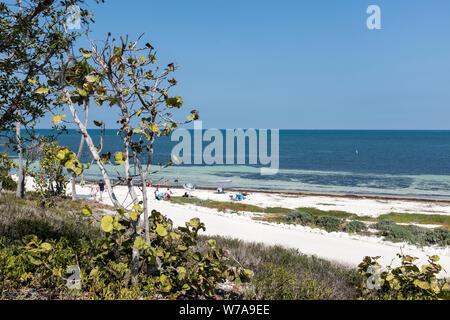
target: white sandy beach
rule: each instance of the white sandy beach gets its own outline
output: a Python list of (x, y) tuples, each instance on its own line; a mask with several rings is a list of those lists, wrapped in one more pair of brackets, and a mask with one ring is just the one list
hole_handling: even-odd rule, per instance
[[(383, 242), (380, 238), (352, 235), (342, 232), (336, 232), (328, 233), (323, 230), (306, 227), (263, 222), (250, 219), (253, 214), (243, 212), (238, 214), (220, 212), (214, 209), (192, 205), (182, 205), (155, 199), (153, 195), (155, 188), (149, 186), (148, 190), (151, 206), (169, 217), (176, 227), (182, 225), (191, 218), (198, 217), (206, 226), (205, 234), (226, 236), (240, 239), (251, 242), (259, 242), (269, 245), (279, 245), (290, 248), (295, 248), (304, 253), (339, 262), (354, 267), (358, 265), (365, 256), (382, 256), (379, 260), (383, 265), (399, 262), (395, 254), (402, 252), (419, 258), (419, 264), (426, 263), (427, 255), (438, 254), (441, 258), (440, 263), (447, 272), (440, 275), (447, 277), (450, 275), (450, 248), (420, 248), (404, 243)], [(288, 208), (309, 207), (315, 207), (324, 210), (341, 210), (361, 215), (369, 215), (375, 217), (381, 214), (392, 212), (402, 212), (450, 215), (450, 203), (446, 202), (407, 200), (374, 199), (350, 197), (307, 195), (288, 195), (273, 193), (251, 192), (244, 203), (257, 205), (263, 207), (284, 207)], [(230, 192), (223, 194), (217, 194), (212, 190), (195, 190), (192, 194), (197, 198), (224, 201), (229, 201)], [(125, 186), (117, 186), (113, 188), (118, 199), (126, 208), (131, 202)], [(85, 198), (89, 197), (90, 187), (86, 185), (82, 187), (77, 184), (77, 194), (81, 197)], [(181, 196), (186, 191), (182, 189), (171, 189), (175, 196)], [(105, 204), (112, 204), (108, 195), (105, 191), (102, 198)], [(27, 180), (27, 188), (32, 188), (32, 181)], [(140, 193), (137, 187), (136, 192)]]

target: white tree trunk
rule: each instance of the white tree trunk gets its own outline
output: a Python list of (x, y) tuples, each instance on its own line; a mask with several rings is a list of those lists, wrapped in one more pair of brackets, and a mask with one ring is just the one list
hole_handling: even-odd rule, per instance
[(87, 131), (87, 129), (84, 125), (80, 120), (77, 114), (74, 106), (70, 99), (70, 95), (67, 90), (68, 89), (63, 89), (64, 94), (67, 100), (68, 105), (73, 118), (80, 130), (85, 139), (87, 145), (89, 149), (101, 172), (107, 190), (111, 200), (113, 204), (116, 208), (120, 208), (121, 205), (117, 199), (112, 188), (109, 176), (97, 150), (90, 136)]
[[(72, 176), (71, 180), (72, 188), (72, 200), (76, 200), (76, 195), (77, 197), (76, 190), (76, 176), (75, 172)], [(76, 158), (78, 161), (81, 157), (84, 144), (85, 140), (85, 138), (83, 134), (81, 134), (81, 138), (79, 147)], [(88, 116), (89, 106), (88, 102), (84, 101), (85, 116), (84, 127), (87, 128), (88, 120)]]
[(25, 192), (25, 177), (23, 161), (23, 150), (21, 138), (21, 123), (20, 119), (22, 115), (21, 110), (22, 109), (18, 108), (18, 118), (16, 122), (16, 131), (15, 131), (17, 147), (18, 159), (18, 170), (17, 174), (18, 178), (16, 192), (16, 196), (22, 198), (24, 198)]

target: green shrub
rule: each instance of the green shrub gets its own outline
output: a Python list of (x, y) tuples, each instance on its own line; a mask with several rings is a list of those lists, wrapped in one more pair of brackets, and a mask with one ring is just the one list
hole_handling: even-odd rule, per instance
[(380, 257), (365, 257), (363, 261), (358, 267), (359, 273), (363, 276), (363, 281), (357, 286), (362, 299), (387, 300), (427, 300), (450, 299), (450, 286), (447, 279), (439, 279), (435, 276), (442, 270), (442, 266), (436, 263), (440, 260), (438, 256), (429, 256), (429, 264), (420, 268), (413, 263), (418, 258), (407, 255), (403, 255), (397, 254), (401, 261), (401, 265), (394, 268), (388, 265), (387, 270), (383, 271), (377, 260)]
[(15, 191), (17, 188), (17, 182), (14, 180), (13, 180), (11, 176), (7, 176), (3, 182), (3, 186), (2, 184), (3, 189), (11, 191)]
[(387, 226), (383, 229), (378, 232), (378, 236), (383, 236), (385, 240), (395, 242), (400, 242), (404, 241), (407, 242), (414, 243), (414, 237), (409, 231), (402, 227), (398, 225), (390, 225), (392, 226)]
[[(221, 249), (217, 249), (215, 240), (207, 240), (207, 249), (202, 252), (195, 250), (198, 239), (198, 230), (204, 230), (204, 224), (195, 218), (186, 223), (185, 227), (173, 228), (171, 221), (157, 211), (152, 211), (151, 220), (150, 245), (142, 238), (127, 232), (127, 220), (105, 215), (102, 221), (102, 228), (107, 230), (105, 236), (94, 239), (80, 239), (74, 242), (63, 239), (43, 241), (34, 235), (26, 236), (23, 245), (6, 247), (1, 243), (0, 257), (1, 289), (3, 295), (25, 287), (31, 287), (52, 291), (52, 297), (65, 296), (70, 293), (66, 285), (67, 276), (64, 271), (70, 266), (77, 265), (81, 272), (81, 292), (75, 292), (77, 298), (87, 297), (98, 299), (134, 299), (163, 297), (169, 299), (188, 297), (192, 298), (212, 296), (216, 287), (225, 280), (234, 281), (238, 286), (243, 282), (248, 282), (252, 276), (251, 271), (232, 266), (229, 259)], [(139, 250), (139, 263), (132, 263), (132, 245)]]
[(436, 228), (431, 231), (427, 232), (425, 236), (425, 240), (428, 244), (446, 246), (450, 245), (450, 231), (444, 228)]
[(353, 220), (346, 224), (344, 228), (344, 231), (350, 233), (354, 233), (367, 230), (368, 229), (366, 224), (360, 221)]
[(379, 230), (386, 230), (386, 229), (391, 227), (397, 224), (396, 223), (394, 220), (388, 219), (384, 219), (372, 225), (372, 228)]
[(47, 142), (43, 141), (41, 148), (41, 158), (39, 162), (39, 169), (34, 172), (30, 172), (33, 177), (36, 191), (41, 198), (41, 204), (45, 207), (54, 207), (58, 197), (66, 196), (66, 186), (69, 180), (69, 176), (73, 174), (77, 176), (83, 173), (84, 165), (80, 163), (75, 154), (66, 147), (62, 147), (57, 144), (57, 142)]
[(301, 212), (295, 211), (297, 212), (292, 212), (287, 214), (284, 218), (285, 221), (293, 223), (299, 223), (303, 225), (306, 225), (314, 222), (314, 218), (309, 213), (305, 212)]
[(256, 275), (253, 281), (254, 286), (250, 290), (251, 294), (250, 298), (268, 300), (298, 300), (315, 299), (313, 300), (323, 299), (331, 295), (332, 289), (323, 287), (316, 281), (310, 277), (308, 277), (300, 281), (284, 267), (271, 263), (263, 263), (261, 267), (261, 271)]
[[(260, 287), (259, 296), (270, 296), (264, 292), (264, 284), (258, 285), (259, 279), (263, 280), (268, 273), (267, 267), (271, 265), (283, 267), (285, 271), (294, 277), (305, 286), (307, 286), (308, 279), (312, 279), (320, 288), (324, 288), (332, 290), (329, 294), (321, 298), (329, 300), (347, 300), (356, 298), (356, 284), (360, 282), (360, 276), (357, 274), (356, 269), (352, 269), (335, 262), (328, 261), (317, 257), (304, 254), (295, 249), (290, 249), (279, 246), (268, 246), (261, 243), (247, 242), (242, 240), (225, 237), (216, 236), (212, 237), (217, 241), (217, 246), (230, 252), (230, 256), (240, 262), (235, 262), (235, 266), (241, 266), (250, 269), (254, 272), (254, 276), (253, 280), (248, 287), (249, 289), (244, 296), (245, 299), (257, 299), (254, 288)], [(202, 236), (202, 239), (206, 240), (210, 237)]]
[(339, 231), (340, 223), (341, 225), (341, 220), (335, 217), (329, 216), (323, 216), (316, 219), (315, 222), (316, 225), (323, 228), (328, 232)]

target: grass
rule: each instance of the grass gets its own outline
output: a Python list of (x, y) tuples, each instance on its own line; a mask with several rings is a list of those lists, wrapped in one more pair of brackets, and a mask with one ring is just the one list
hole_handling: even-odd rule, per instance
[(252, 243), (230, 238), (218, 236), (209, 237), (201, 236), (205, 241), (212, 238), (216, 240), (218, 247), (230, 251), (232, 257), (237, 261), (235, 265), (241, 265), (252, 270), (254, 274), (254, 281), (251, 286), (246, 289), (247, 298), (251, 297), (261, 299), (356, 299), (355, 285), (360, 280), (355, 270), (314, 256), (309, 256), (301, 253), (295, 249), (289, 249), (278, 246), (269, 246), (259, 243)]
[[(311, 207), (301, 207), (294, 209), (279, 207), (268, 207), (266, 208), (240, 202), (233, 202), (206, 200), (196, 198), (172, 197), (171, 202), (179, 204), (191, 204), (216, 209), (223, 212), (229, 210), (233, 212), (245, 211), (248, 212), (265, 213), (264, 217), (255, 217), (255, 219), (271, 222), (284, 222), (284, 216), (290, 212), (299, 211), (308, 213), (315, 217), (330, 216), (342, 219), (355, 220), (369, 222), (374, 222), (386, 219), (391, 219), (398, 223), (407, 223), (430, 224), (442, 225), (445, 228), (450, 230), (450, 215), (429, 214), (411, 213), (397, 213), (393, 212), (381, 215), (375, 219), (369, 216), (361, 216), (349, 212), (337, 210), (322, 210)], [(322, 204), (325, 205), (332, 205), (330, 204)]]
[(0, 237), (4, 237), (7, 244), (21, 244), (22, 240), (25, 235), (34, 234), (43, 240), (53, 239), (57, 240), (64, 236), (70, 240), (76, 240), (85, 237), (92, 238), (100, 235), (100, 230), (90, 224), (88, 219), (80, 214), (81, 208), (88, 204), (93, 208), (94, 214), (98, 214), (104, 206), (100, 205), (88, 200), (82, 200), (60, 199), (57, 203), (57, 207), (53, 208), (43, 208), (38, 205), (39, 202), (33, 193), (27, 193), (25, 199), (18, 199), (11, 193), (2, 193), (0, 196)]
[(204, 207), (216, 209), (220, 211), (228, 211), (226, 210), (235, 211), (257, 212), (260, 213), (288, 213), (292, 211), (292, 209), (285, 208), (279, 207), (271, 207), (265, 208), (240, 202), (228, 202), (222, 201), (204, 200), (196, 198), (178, 197), (171, 197), (171, 202), (178, 204), (191, 204)]
[(393, 212), (386, 214), (380, 215), (377, 220), (390, 219), (398, 223), (409, 223), (428, 224), (432, 224), (441, 225), (447, 229), (450, 229), (450, 215), (429, 214), (407, 213), (400, 213)]

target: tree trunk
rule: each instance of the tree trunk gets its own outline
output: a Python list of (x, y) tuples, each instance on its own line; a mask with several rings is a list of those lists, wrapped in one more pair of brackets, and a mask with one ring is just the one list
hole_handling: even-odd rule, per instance
[(145, 239), (148, 244), (150, 244), (149, 227), (149, 223), (148, 204), (147, 185), (147, 178), (145, 173), (141, 171), (142, 189), (143, 197), (144, 217), (144, 221)]
[(89, 149), (101, 172), (107, 190), (111, 200), (113, 204), (116, 208), (120, 208), (122, 206), (117, 199), (113, 190), (111, 184), (108, 174), (104, 165), (100, 158), (100, 156), (89, 134), (88, 133), (86, 128), (80, 120), (77, 114), (74, 106), (70, 99), (70, 95), (66, 89), (62, 89), (68, 101), (67, 103), (69, 107), (70, 111), (75, 122), (78, 126), (81, 132), (85, 139), (87, 145)]
[[(76, 177), (77, 177), (75, 173), (73, 173), (72, 176), (71, 180), (72, 190), (72, 200), (76, 200), (76, 195), (77, 197), (76, 190)], [(78, 152), (76, 158), (78, 160), (80, 160), (85, 140), (85, 138), (83, 134), (81, 134), (81, 138), (79, 147)], [(88, 115), (89, 107), (88, 102), (84, 102), (85, 116), (84, 127), (87, 128), (88, 120)]]
[(16, 122), (16, 131), (15, 131), (17, 147), (18, 159), (18, 170), (17, 175), (18, 177), (16, 193), (16, 197), (24, 198), (25, 192), (25, 175), (23, 163), (23, 149), (21, 139), (21, 122), (20, 120), (22, 115), (21, 110), (19, 107), (18, 112), (18, 118)]

